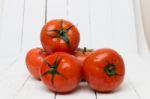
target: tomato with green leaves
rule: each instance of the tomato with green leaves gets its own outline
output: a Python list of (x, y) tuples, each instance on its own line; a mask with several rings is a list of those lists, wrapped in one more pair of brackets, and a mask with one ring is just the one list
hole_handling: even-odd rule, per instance
[(120, 87), (119, 86), (122, 82), (124, 78), (125, 71), (124, 62), (121, 56), (115, 51), (111, 49), (105, 48), (97, 50), (87, 57), (84, 63), (83, 69), (85, 78), (87, 81), (90, 87), (95, 90), (101, 92), (107, 92), (114, 91), (116, 88)]
[(41, 78), (44, 83), (48, 88), (49, 89), (52, 91), (60, 93), (66, 93), (72, 91), (76, 88), (79, 83), (81, 79), (81, 68), (79, 63), (76, 58), (72, 55), (62, 52), (57, 52), (50, 55), (51, 56), (46, 57), (42, 65), (41, 70)]
[(85, 46), (82, 50), (82, 48), (77, 48), (74, 52), (74, 56), (81, 62), (82, 66), (84, 61), (93, 51), (93, 49), (87, 49)]
[(26, 65), (28, 70), (34, 78), (39, 79), (40, 79), (40, 71), (41, 65), (43, 61), (43, 60), (48, 54), (41, 48), (34, 48), (32, 49), (27, 53), (26, 58)]
[(70, 22), (66, 20), (62, 19), (54, 19), (56, 20), (52, 20), (47, 23), (46, 23), (42, 29), (41, 34), (41, 42), (43, 47), (46, 51), (47, 53), (60, 52), (64, 52), (73, 53), (73, 52), (78, 46), (80, 39), (80, 37), (78, 29)]
[(93, 49), (87, 49), (85, 46), (82, 50), (82, 48), (78, 48), (74, 51), (74, 55), (80, 63), (81, 65), (82, 71), (81, 69), (82, 77), (82, 81), (86, 81), (85, 80), (83, 73), (83, 64), (85, 60), (93, 51)]

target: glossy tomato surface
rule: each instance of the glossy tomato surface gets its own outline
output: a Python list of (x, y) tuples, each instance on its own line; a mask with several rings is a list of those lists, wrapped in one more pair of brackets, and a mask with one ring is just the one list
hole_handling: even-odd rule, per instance
[(43, 60), (47, 55), (47, 53), (41, 48), (35, 48), (33, 49), (32, 49), (27, 53), (26, 58), (26, 62), (27, 68), (31, 74), (34, 78), (39, 79), (40, 77), (40, 71), (41, 65), (43, 61)]
[(97, 50), (87, 57), (86, 61), (85, 59), (83, 70), (84, 70), (84, 75), (90, 87), (95, 90), (101, 92), (108, 92), (113, 91), (117, 88), (119, 87), (119, 86), (122, 82), (124, 78), (125, 71), (124, 62), (121, 56), (115, 51), (111, 49), (105, 48)]
[(41, 72), (42, 77), (41, 78), (44, 83), (48, 88), (49, 89), (52, 91), (60, 93), (66, 93), (72, 91), (76, 88), (79, 83), (81, 79), (81, 68), (79, 63), (76, 58), (72, 55), (62, 52), (56, 52), (56, 53), (49, 55), (51, 56), (46, 57), (45, 61), (42, 65)]
[(70, 22), (66, 20), (62, 19), (54, 19), (56, 20), (52, 20), (45, 24), (43, 28), (42, 27), (41, 36), (41, 42), (43, 47), (46, 51), (47, 53), (56, 52), (64, 52), (73, 53), (73, 52), (78, 46), (80, 39), (80, 37), (78, 29)]
[(85, 81), (85, 78), (83, 74), (83, 64), (85, 60), (93, 51), (93, 49), (87, 49), (85, 46), (82, 50), (82, 48), (78, 48), (74, 51), (74, 55), (80, 63), (82, 76), (82, 81)]
[(93, 51), (93, 49), (87, 49), (85, 46), (82, 50), (82, 48), (78, 48), (74, 51), (74, 55), (81, 63), (82, 65), (84, 61)]

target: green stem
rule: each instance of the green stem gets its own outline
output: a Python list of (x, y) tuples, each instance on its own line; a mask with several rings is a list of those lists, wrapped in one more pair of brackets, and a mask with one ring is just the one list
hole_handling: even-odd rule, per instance
[(62, 57), (59, 57), (57, 56), (53, 64), (52, 65), (50, 64), (45, 60), (43, 60), (45, 64), (49, 67), (49, 70), (48, 70), (41, 75), (41, 77), (42, 77), (46, 75), (51, 75), (51, 81), (54, 88), (55, 88), (54, 83), (54, 79), (56, 75), (58, 75), (64, 78), (66, 78), (60, 73), (59, 73), (57, 69), (58, 69), (59, 64), (61, 61)]
[(57, 34), (57, 36), (54, 36), (58, 38), (58, 37), (62, 39), (67, 45), (70, 45), (70, 41), (67, 33), (68, 33), (69, 30), (73, 27), (75, 26), (73, 25), (66, 29), (64, 29), (63, 24), (63, 20), (60, 21), (60, 27), (61, 25), (60, 30), (50, 30), (47, 32), (56, 32)]
[(116, 67), (113, 63), (109, 63), (105, 66), (104, 70), (109, 77), (111, 77), (117, 75), (116, 71)]

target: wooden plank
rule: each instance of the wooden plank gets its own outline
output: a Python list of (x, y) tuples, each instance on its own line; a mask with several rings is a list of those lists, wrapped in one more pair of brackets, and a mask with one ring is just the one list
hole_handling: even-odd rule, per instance
[(67, 12), (66, 8), (67, 10), (66, 0), (48, 0), (47, 3), (47, 21), (54, 19), (66, 19)]
[(147, 76), (150, 75), (150, 71), (149, 73), (150, 69), (149, 64), (142, 60), (139, 56), (134, 56), (136, 55), (132, 56), (127, 55), (123, 58), (126, 60), (126, 71), (128, 78), (130, 82), (130, 85), (132, 85), (139, 98), (140, 99), (145, 99), (149, 97), (150, 97), (149, 90), (150, 92), (150, 85), (149, 87), (150, 79), (149, 80)]
[[(45, 23), (45, 2), (42, 0), (37, 0), (39, 1), (34, 0), (30, 1), (32, 0), (26, 0), (26, 4), (24, 23), (23, 33), (22, 40), (22, 52), (25, 53), (31, 49), (37, 47), (41, 47), (40, 38), (40, 33), (42, 28)], [(34, 3), (34, 7), (33, 5)]]
[(24, 61), (24, 57), (23, 56), (19, 58), (18, 62), (17, 62), (12, 66), (14, 67), (9, 68), (9, 70), (1, 72), (0, 79), (1, 83), (0, 81), (0, 88), (1, 98), (6, 99), (10, 99), (14, 98), (14, 97), (18, 92), (19, 90), (20, 92), (20, 87), (22, 87), (28, 78), (28, 73), (26, 69), (25, 63), (22, 61)]
[(92, 44), (93, 48), (97, 48), (95, 49), (106, 47), (112, 47), (113, 38), (112, 25), (112, 20), (110, 4), (110, 0), (91, 0), (91, 27), (91, 35), (90, 35), (92, 39)]
[[(29, 90), (31, 86), (27, 86), (29, 85), (34, 83), (34, 82), (30, 80), (28, 71), (27, 70), (25, 63), (25, 60), (24, 60), (26, 52), (33, 47), (36, 47), (40, 45), (40, 41), (39, 36), (42, 25), (43, 27), (45, 16), (45, 2), (42, 1), (44, 0), (26, 0), (25, 5), (24, 22), (23, 21), (24, 25), (23, 32), (21, 43), (22, 43), (22, 49), (21, 51), (23, 52), (19, 58), (19, 60), (7, 70), (2, 72), (1, 73), (0, 79), (1, 83), (0, 84), (0, 88), (1, 98), (5, 99), (9, 99), (13, 98), (14, 99), (20, 97), (22, 97), (26, 98), (24, 95), (27, 93), (33, 93), (37, 92), (36, 95), (38, 98), (38, 95), (40, 99), (41, 95), (41, 94), (37, 93), (41, 90), (33, 90)], [(51, 95), (49, 94), (44, 96), (48, 98), (47, 99), (51, 96), (52, 97), (55, 95), (53, 94)], [(35, 83), (38, 88), (38, 85), (35, 80)], [(22, 90), (24, 94), (22, 94)], [(17, 0), (15, 1), (19, 2)], [(31, 95), (27, 96), (28, 97)], [(14, 0), (13, 2), (15, 2)], [(34, 3), (34, 7), (33, 5)], [(27, 81), (27, 85), (26, 83)], [(41, 85), (42, 87), (42, 84)]]
[(15, 1), (9, 0), (3, 0), (0, 2), (4, 5), (1, 6), (0, 25), (0, 45), (3, 47), (0, 50), (0, 62), (1, 66), (0, 71), (7, 68), (8, 66), (9, 65), (13, 63), (16, 59), (19, 54), (20, 50), (20, 44), (21, 46), (20, 40), (21, 42), (22, 26), (23, 16), (24, 4), (24, 0), (13, 0)]
[(68, 1), (67, 4), (67, 19), (68, 19), (76, 25), (77, 25), (77, 27), (80, 33), (80, 42), (79, 47), (90, 47), (88, 48), (92, 47), (91, 44), (92, 46), (91, 35), (92, 35), (91, 30), (91, 16), (90, 9), (91, 11), (90, 7), (91, 9), (90, 4), (90, 0), (66, 0)]
[(19, 93), (16, 97), (15, 99), (54, 99), (55, 95), (54, 97), (55, 94), (54, 93), (49, 91), (47, 88), (43, 87), (43, 83), (41, 81), (33, 79), (31, 76), (29, 79), (23, 87), (21, 91), (19, 92), (17, 93)]
[(4, 0), (0, 0), (0, 36), (1, 34), (1, 28), (2, 18), (3, 10)]
[(123, 53), (127, 54), (125, 53), (130, 53), (130, 54), (132, 53), (137, 54), (137, 36), (135, 26), (135, 18), (134, 14), (133, 1), (131, 0), (113, 0), (115, 1), (111, 1), (112, 16), (113, 30), (113, 40), (112, 40), (114, 48), (116, 48), (119, 52)]
[[(46, 2), (45, 2), (42, 0), (26, 0), (26, 5), (24, 27), (23, 43), (22, 50), (24, 55), (30, 48), (31, 48), (35, 47), (40, 46), (40, 32), (42, 27), (45, 23), (45, 8)], [(29, 98), (32, 99), (42, 99), (40, 98), (49, 99), (51, 96), (51, 99), (53, 99), (55, 95), (54, 93), (48, 91), (46, 87), (42, 84), (41, 83), (41, 82), (36, 80), (31, 77), (30, 76), (28, 81), (21, 87), (20, 86), (20, 91), (15, 95), (15, 99), (19, 99), (21, 98), (25, 99)], [(32, 5), (35, 4), (34, 6)], [(36, 94), (33, 94), (34, 93)]]

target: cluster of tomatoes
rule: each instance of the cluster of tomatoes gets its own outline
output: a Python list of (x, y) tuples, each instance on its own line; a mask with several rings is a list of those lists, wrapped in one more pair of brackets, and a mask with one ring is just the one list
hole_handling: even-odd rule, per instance
[(62, 19), (57, 19), (47, 22), (42, 29), (40, 39), (41, 37), (41, 43), (43, 47), (44, 48), (36, 48), (32, 49), (27, 53), (26, 58), (26, 64), (29, 71), (33, 77), (37, 79), (41, 79), (42, 81), (51, 91), (61, 93), (65, 93), (70, 92), (76, 89), (82, 78), (83, 81), (83, 79), (87, 81), (89, 86), (94, 90), (100, 92), (110, 92), (116, 90), (122, 82), (124, 78), (125, 70), (123, 59), (121, 57), (117, 52), (112, 49), (108, 48), (98, 49), (99, 50), (94, 50), (83, 48), (84, 49), (78, 48), (78, 46), (80, 39), (80, 35), (78, 29), (70, 22), (66, 20)]

